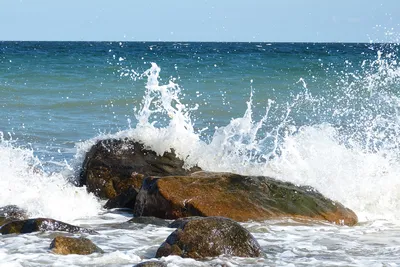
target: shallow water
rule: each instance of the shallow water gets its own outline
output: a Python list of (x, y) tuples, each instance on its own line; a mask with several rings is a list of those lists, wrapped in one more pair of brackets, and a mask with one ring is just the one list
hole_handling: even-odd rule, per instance
[(243, 224), (257, 238), (263, 249), (263, 256), (256, 259), (224, 257), (202, 261), (172, 257), (161, 258), (171, 266), (397, 266), (399, 245), (400, 169), (398, 150), (400, 70), (398, 66), (398, 46), (383, 44), (191, 43), (126, 43), (0, 42), (0, 129), (1, 133), (0, 154), (0, 206), (14, 204), (26, 209), (32, 217), (48, 217), (95, 229), (101, 234), (88, 237), (104, 250), (105, 254), (58, 256), (47, 250), (55, 233), (0, 236), (0, 266), (129, 266), (154, 256), (158, 247), (174, 229), (149, 225), (120, 225), (132, 216), (128, 213), (108, 212), (102, 209), (102, 202), (82, 188), (75, 187), (71, 182), (76, 179), (86, 151), (99, 139), (113, 137), (130, 137), (141, 141), (159, 154), (172, 148), (185, 160), (187, 167), (197, 164), (205, 170), (234, 172), (255, 175), (268, 175), (300, 185), (311, 185), (328, 197), (342, 203), (357, 213), (361, 224), (353, 227), (285, 220)]
[[(263, 256), (259, 258), (242, 258), (221, 256), (217, 258), (200, 261), (185, 259), (175, 256), (164, 257), (159, 260), (168, 263), (168, 266), (397, 266), (399, 263), (397, 255), (399, 250), (399, 226), (380, 221), (358, 225), (353, 227), (339, 226), (324, 223), (316, 224), (295, 222), (290, 220), (283, 220), (254, 223), (247, 223), (241, 224), (251, 231), (262, 247)], [(104, 250), (104, 254), (62, 256), (53, 254), (49, 250), (49, 246), (56, 233), (35, 233), (16, 236), (12, 235), (2, 237), (0, 250), (1, 266), (131, 266), (154, 256), (158, 247), (174, 229), (152, 225), (134, 224), (119, 226), (129, 218), (129, 214), (105, 214), (93, 220), (81, 220), (76, 222), (84, 226), (89, 225), (101, 234), (87, 237)]]

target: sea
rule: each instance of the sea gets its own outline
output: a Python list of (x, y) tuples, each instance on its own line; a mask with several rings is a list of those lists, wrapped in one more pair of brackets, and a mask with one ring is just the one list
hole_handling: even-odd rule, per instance
[(131, 266), (154, 258), (158, 247), (174, 229), (150, 224), (125, 223), (133, 217), (130, 210), (104, 210), (104, 201), (87, 192), (85, 187), (75, 187), (86, 152), (99, 140), (109, 138), (133, 138), (160, 154), (173, 148), (188, 168), (196, 165), (207, 171), (232, 172), (247, 175), (263, 175), (300, 185), (310, 185), (330, 199), (338, 201), (355, 212), (360, 220), (356, 226), (337, 225), (324, 222), (301, 222), (287, 219), (240, 223), (258, 240), (263, 252), (260, 258), (243, 258), (226, 256), (197, 260), (171, 256), (157, 259), (170, 266), (400, 266), (400, 46), (396, 43), (287, 43), (157, 42), (0, 42), (0, 206), (15, 205), (27, 210), (30, 217), (46, 217), (93, 229), (100, 234), (86, 236), (104, 250), (104, 254), (58, 256), (48, 249), (55, 234), (50, 232), (0, 236), (0, 266)]

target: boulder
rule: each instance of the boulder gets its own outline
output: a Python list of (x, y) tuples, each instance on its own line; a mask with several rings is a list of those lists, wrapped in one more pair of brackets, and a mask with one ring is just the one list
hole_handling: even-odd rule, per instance
[(144, 262), (134, 265), (134, 267), (167, 267), (167, 264), (164, 263), (159, 261), (151, 260), (152, 261), (148, 261)]
[(208, 217), (206, 218), (193, 218), (180, 225), (165, 241), (156, 252), (156, 257), (176, 255), (186, 258), (186, 257), (198, 259), (209, 257), (216, 257), (220, 255), (225, 255), (243, 257), (259, 257), (261, 253), (261, 249), (259, 244), (249, 232), (239, 224), (231, 219), (219, 217)]
[(192, 216), (218, 216), (227, 217), (237, 221), (261, 220), (285, 218), (321, 220), (339, 224), (353, 225), (357, 223), (357, 217), (355, 213), (337, 202), (328, 199), (311, 187), (305, 186), (297, 186), (291, 183), (279, 181), (269, 177), (253, 176), (245, 176), (229, 173), (196, 172), (189, 176), (149, 177), (144, 179), (142, 187), (137, 197), (134, 210), (134, 216), (153, 216), (166, 219), (173, 219)]
[(0, 208), (0, 226), (9, 222), (16, 220), (21, 220), (26, 219), (28, 218), (28, 214), (26, 210), (22, 209), (15, 205), (9, 205)]
[(144, 145), (133, 140), (127, 139), (120, 140), (114, 139), (108, 139), (97, 142), (87, 153), (83, 164), (79, 183), (81, 186), (86, 185), (88, 191), (93, 193), (103, 199), (112, 199), (124, 192), (131, 186), (137, 190), (141, 187), (143, 176), (187, 175), (201, 169), (195, 168), (189, 170), (183, 169), (184, 161), (177, 158), (173, 150), (170, 152), (165, 152), (162, 156), (158, 155), (153, 151), (145, 149)]
[(42, 231), (59, 231), (73, 233), (78, 233), (97, 234), (97, 232), (89, 229), (83, 228), (52, 219), (44, 218), (37, 218), (33, 219), (29, 219), (25, 220), (13, 221), (3, 225), (0, 229), (0, 233), (4, 235), (5, 234), (21, 234)]
[(94, 253), (103, 253), (103, 250), (97, 246), (90, 240), (82, 237), (78, 238), (67, 237), (61, 236), (56, 236), (53, 240), (50, 245), (50, 249), (56, 254), (64, 255), (73, 254), (86, 255)]

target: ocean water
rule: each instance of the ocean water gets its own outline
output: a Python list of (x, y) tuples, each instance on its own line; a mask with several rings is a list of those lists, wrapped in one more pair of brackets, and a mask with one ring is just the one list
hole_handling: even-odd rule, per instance
[(160, 259), (172, 266), (400, 266), (400, 151), (400, 75), (398, 44), (284, 43), (209, 43), (33, 42), (0, 42), (0, 206), (14, 204), (26, 209), (32, 217), (47, 217), (95, 229), (101, 234), (88, 237), (104, 250), (105, 254), (59, 256), (51, 253), (48, 248), (53, 237), (51, 233), (0, 236), (0, 266), (130, 266), (153, 257), (158, 247), (174, 229), (151, 225), (121, 224), (133, 216), (128, 212), (107, 211), (102, 208), (104, 202), (73, 184), (87, 150), (99, 139), (113, 137), (130, 137), (141, 141), (159, 154), (173, 148), (189, 167), (195, 165), (209, 171), (227, 171), (251, 175), (267, 175), (297, 184), (313, 186), (327, 197), (340, 202), (357, 213), (360, 223), (352, 227), (320, 223), (302, 223), (288, 220), (242, 223), (259, 241), (264, 253), (261, 258), (249, 259), (223, 256), (202, 261), (171, 256)]

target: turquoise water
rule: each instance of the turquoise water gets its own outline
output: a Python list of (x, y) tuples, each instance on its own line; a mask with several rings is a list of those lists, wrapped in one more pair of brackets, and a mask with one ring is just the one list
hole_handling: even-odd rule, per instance
[[(9, 132), (23, 144), (30, 143), (42, 156), (47, 156), (60, 149), (70, 151), (77, 141), (92, 138), (100, 132), (115, 132), (128, 127), (128, 118), (135, 125), (134, 107), (138, 107), (143, 97), (145, 79), (132, 80), (132, 73), (142, 74), (154, 61), (162, 68), (161, 83), (172, 78), (183, 88), (182, 101), (188, 105), (199, 104), (200, 108), (192, 115), (197, 129), (210, 128), (202, 136), (207, 139), (213, 132), (214, 127), (226, 126), (232, 118), (241, 117), (246, 109), (246, 103), (253, 89), (253, 111), (256, 116), (262, 116), (269, 99), (275, 101), (274, 112), (277, 122), (272, 118), (270, 129), (274, 128), (286, 111), (286, 104), (305, 91), (303, 80), (307, 85), (307, 92), (319, 99), (326, 98), (316, 106), (309, 103), (299, 104), (291, 115), (294, 124), (298, 126), (325, 122), (347, 125), (346, 119), (332, 116), (333, 110), (346, 103), (337, 103), (351, 81), (350, 73), (367, 76), (370, 69), (361, 68), (363, 61), (371, 62), (377, 58), (377, 50), (386, 49), (384, 45), (359, 44), (219, 43), (143, 43), (29, 42), (2, 42), (0, 46), (0, 89), (2, 93), (0, 131)], [(397, 83), (386, 86), (395, 93), (398, 88)], [(368, 93), (368, 88), (355, 94)], [(63, 155), (59, 157), (71, 157), (71, 152)]]
[[(0, 196), (0, 205), (16, 204), (27, 209), (34, 216), (43, 216), (83, 225), (98, 225), (103, 229), (95, 241), (107, 252), (104, 256), (89, 256), (68, 259), (49, 254), (46, 250), (48, 236), (34, 234), (23, 237), (1, 237), (0, 260), (6, 266), (15, 261), (15, 266), (46, 266), (55, 261), (68, 266), (86, 266), (90, 262), (96, 262), (97, 266), (129, 266), (153, 255), (157, 247), (169, 233), (169, 229), (149, 226), (147, 230), (115, 230), (106, 223), (125, 221), (129, 215), (108, 213), (100, 207), (103, 203), (81, 188), (76, 188), (68, 182), (75, 179), (85, 152), (99, 138), (125, 136), (134, 137), (160, 153), (173, 147), (189, 166), (196, 164), (204, 169), (214, 171), (231, 171), (245, 174), (268, 175), (299, 184), (311, 185), (330, 198), (341, 202), (355, 211), (362, 224), (352, 228), (329, 225), (298, 225), (293, 222), (267, 222), (259, 224), (244, 224), (259, 238), (267, 257), (251, 260), (224, 258), (201, 262), (172, 258), (162, 259), (172, 266), (217, 266), (222, 263), (231, 266), (309, 266), (388, 266), (400, 263), (397, 259), (399, 227), (400, 191), (399, 133), (400, 83), (399, 53), (397, 44), (227, 43), (12, 42), (0, 42), (0, 133), (0, 186), (3, 190)], [(137, 235), (144, 236), (135, 246), (131, 244)], [(32, 165), (44, 172), (32, 172)], [(23, 242), (31, 244), (24, 250)]]

